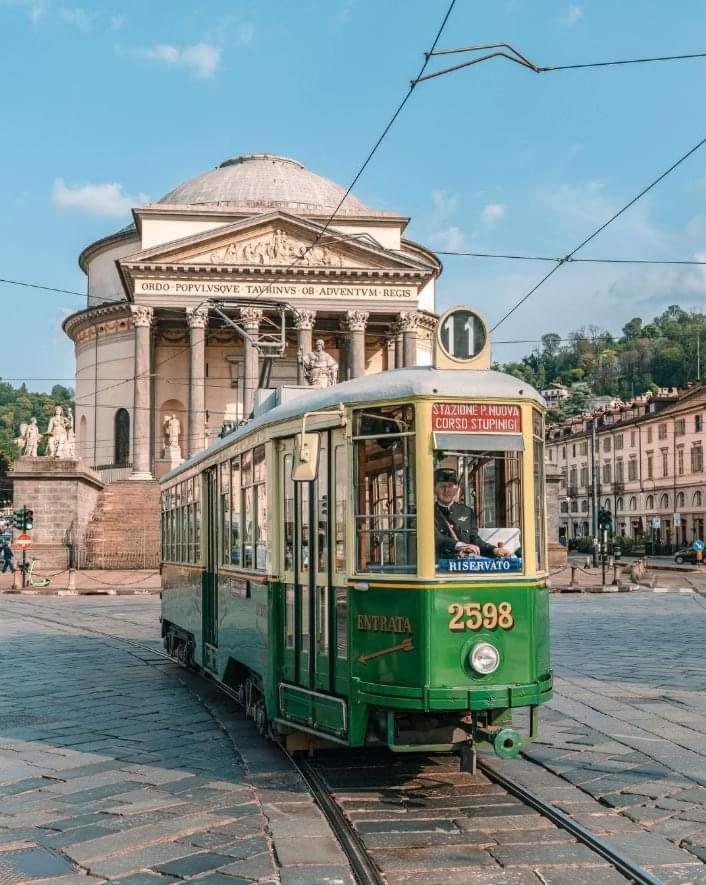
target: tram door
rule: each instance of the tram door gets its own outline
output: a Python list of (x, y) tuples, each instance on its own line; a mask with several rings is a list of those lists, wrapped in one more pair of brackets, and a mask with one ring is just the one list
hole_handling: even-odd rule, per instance
[(218, 552), (217, 506), (218, 502), (217, 479), (217, 471), (215, 467), (206, 472), (204, 476), (203, 500), (204, 528), (204, 569), (202, 583), (202, 611), (203, 667), (216, 670), (216, 650), (218, 642), (218, 578), (217, 574)]
[[(292, 718), (305, 719), (325, 729), (327, 721), (342, 719), (341, 701), (328, 705), (320, 700), (320, 695), (336, 692), (336, 625), (335, 514), (332, 452), (344, 442), (337, 431), (321, 431), (320, 459), (317, 479), (307, 483), (294, 483), (291, 478), (294, 443), (293, 437), (280, 442), (281, 533), (283, 580), (284, 643), (281, 672), (282, 681), (287, 684), (283, 694), (285, 706), (291, 707)], [(301, 691), (288, 691), (288, 686), (299, 686)]]

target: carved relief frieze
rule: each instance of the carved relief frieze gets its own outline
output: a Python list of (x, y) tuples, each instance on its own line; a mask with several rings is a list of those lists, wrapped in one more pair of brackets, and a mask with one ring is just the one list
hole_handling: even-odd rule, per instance
[(238, 242), (229, 243), (214, 250), (188, 259), (189, 263), (207, 263), (219, 265), (271, 266), (287, 265), (334, 268), (343, 266), (343, 257), (338, 253), (320, 245), (313, 245), (293, 238), (279, 228), (270, 234)]

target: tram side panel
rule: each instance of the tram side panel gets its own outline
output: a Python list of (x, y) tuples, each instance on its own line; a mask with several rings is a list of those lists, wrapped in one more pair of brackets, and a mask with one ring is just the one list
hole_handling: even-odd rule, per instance
[(268, 656), (269, 652), (269, 585), (265, 579), (254, 576), (234, 575), (221, 571), (218, 576), (218, 678), (230, 684), (241, 681), (247, 671), (260, 678), (262, 688), (266, 689), (269, 676)]
[(162, 567), (161, 613), (163, 638), (171, 628), (176, 628), (177, 632), (189, 637), (193, 645), (189, 653), (194, 662), (202, 659), (202, 591), (203, 569), (196, 567), (167, 562)]

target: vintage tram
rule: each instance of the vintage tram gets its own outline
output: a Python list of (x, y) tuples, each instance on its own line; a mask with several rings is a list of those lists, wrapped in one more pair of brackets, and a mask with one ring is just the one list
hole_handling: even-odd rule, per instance
[(322, 741), (354, 747), (381, 743), (399, 751), (466, 749), (488, 741), (500, 756), (515, 756), (523, 739), (513, 724), (513, 711), (522, 710), (526, 738), (537, 734), (539, 705), (551, 697), (543, 464), (543, 399), (532, 387), (514, 377), (491, 370), (487, 328), (475, 313), (458, 307), (440, 318), (433, 366), (401, 369), (364, 377), (288, 399), (286, 390), (273, 393), (274, 407), (263, 405), (253, 419), (170, 472), (162, 479), (162, 633), (167, 651), (184, 665), (194, 666), (229, 687), (264, 732), (273, 733), (296, 750)]

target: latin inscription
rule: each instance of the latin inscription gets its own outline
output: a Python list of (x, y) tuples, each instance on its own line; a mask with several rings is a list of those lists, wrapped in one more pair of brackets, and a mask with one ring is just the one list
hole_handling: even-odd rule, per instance
[(415, 287), (397, 286), (362, 286), (282, 284), (215, 282), (165, 280), (137, 280), (135, 284), (135, 294), (150, 294), (196, 296), (227, 296), (276, 298), (283, 296), (289, 298), (385, 300), (416, 301), (418, 296)]

